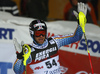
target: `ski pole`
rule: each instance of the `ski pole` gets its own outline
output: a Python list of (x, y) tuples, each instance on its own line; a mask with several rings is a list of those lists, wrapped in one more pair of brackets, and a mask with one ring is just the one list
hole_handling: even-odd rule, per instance
[(85, 40), (86, 45), (89, 58), (90, 66), (91, 66), (92, 74), (94, 74), (93, 68), (91, 60), (90, 53), (88, 49), (87, 38), (86, 37), (85, 30), (86, 18), (83, 12), (79, 12), (79, 23), (83, 31)]
[[(23, 45), (23, 54), (25, 54), (23, 56), (24, 57), (23, 63), (25, 67), (25, 74), (27, 74), (27, 72), (26, 72), (26, 62), (29, 57), (31, 53), (31, 48), (26, 44)], [(27, 49), (28, 49), (28, 50)], [(28, 51), (28, 52), (27, 51)]]

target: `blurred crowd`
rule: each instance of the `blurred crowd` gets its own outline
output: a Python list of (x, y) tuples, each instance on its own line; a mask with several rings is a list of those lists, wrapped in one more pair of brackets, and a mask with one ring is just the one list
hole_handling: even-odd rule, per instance
[(92, 23), (98, 25), (97, 21), (98, 19), (98, 11), (97, 4), (98, 6), (97, 2), (98, 4), (98, 0), (69, 0), (69, 1), (66, 5), (64, 9), (64, 20), (74, 21), (78, 21), (77, 20), (73, 13), (73, 10), (76, 10), (77, 12), (77, 4), (78, 2), (82, 2), (86, 4), (88, 8), (87, 11), (87, 23)]
[[(49, 9), (49, 0), (22, 0), (18, 1), (21, 3), (19, 3), (20, 9), (18, 7), (18, 5), (17, 5), (15, 0), (0, 0), (0, 11), (9, 12), (13, 15), (16, 16), (31, 17), (29, 18), (42, 19), (40, 20), (48, 21)], [(98, 25), (98, 13), (99, 15), (98, 10), (98, 1), (100, 0), (69, 0), (65, 5), (63, 12), (62, 10), (64, 17), (62, 20), (74, 21), (78, 21), (77, 20), (73, 13), (73, 10), (76, 10), (77, 12), (77, 4), (78, 2), (82, 2), (86, 4), (88, 8), (87, 15), (87, 21), (88, 23), (92, 23)]]
[(11, 14), (15, 16), (19, 16), (19, 11), (18, 7), (14, 1), (8, 0), (0, 0), (0, 11), (6, 12), (10, 12)]

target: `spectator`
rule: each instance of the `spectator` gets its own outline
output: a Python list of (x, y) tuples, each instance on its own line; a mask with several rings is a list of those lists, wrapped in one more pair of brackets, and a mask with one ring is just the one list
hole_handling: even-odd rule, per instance
[[(22, 5), (21, 9), (22, 15), (23, 15), (34, 18), (42, 20), (47, 21), (47, 17), (49, 12), (48, 7), (48, 0), (38, 0), (40, 1), (36, 0), (21, 0), (21, 7)], [(24, 10), (24, 11), (23, 12), (23, 10)]]
[(21, 0), (20, 4), (21, 16), (28, 16), (26, 12), (28, 11), (26, 11), (27, 7), (28, 0)]
[(90, 1), (93, 6), (96, 16), (97, 20), (98, 18), (98, 0), (90, 0)]
[(87, 13), (87, 23), (92, 23), (98, 25), (97, 22), (96, 16), (94, 10), (94, 9), (91, 3), (87, 0), (69, 0), (71, 1), (67, 4), (66, 5), (64, 9), (64, 20), (77, 21), (77, 20), (74, 15), (73, 12), (73, 10), (77, 10), (77, 4), (78, 2), (82, 2), (86, 4), (87, 4), (88, 8)]
[(0, 0), (0, 11), (8, 12), (15, 16), (18, 16), (19, 15), (19, 11), (17, 6), (15, 2), (11, 0)]

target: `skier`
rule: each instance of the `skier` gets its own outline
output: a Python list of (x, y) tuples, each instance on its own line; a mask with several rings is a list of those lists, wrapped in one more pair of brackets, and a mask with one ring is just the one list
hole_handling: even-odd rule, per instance
[[(33, 43), (29, 44), (28, 46), (30, 47), (31, 51), (31, 52), (27, 60), (26, 61), (26, 65), (29, 64), (30, 68), (33, 70), (34, 74), (61, 74), (59, 59), (59, 57), (58, 53), (57, 53), (60, 47), (66, 45), (73, 43), (80, 40), (82, 37), (83, 33), (82, 29), (80, 25), (78, 25), (74, 33), (69, 35), (61, 35), (63, 36), (59, 35), (53, 36), (49, 38), (47, 36), (47, 27), (45, 22), (41, 20), (34, 20), (30, 23), (29, 27), (30, 31), (30, 34), (33, 40)], [(23, 64), (24, 59), (23, 55), (25, 55), (28, 53), (28, 48), (25, 48), (27, 51), (25, 51), (25, 54), (23, 54), (23, 41), (21, 45), (18, 43), (16, 39), (15, 38), (14, 42), (17, 52), (17, 59), (14, 65), (14, 72), (17, 74), (22, 74), (25, 69), (25, 66)], [(78, 3), (78, 12), (83, 12), (86, 17), (87, 12), (87, 8), (85, 4), (83, 3)], [(78, 14), (75, 10), (74, 13), (77, 18), (78, 16)]]

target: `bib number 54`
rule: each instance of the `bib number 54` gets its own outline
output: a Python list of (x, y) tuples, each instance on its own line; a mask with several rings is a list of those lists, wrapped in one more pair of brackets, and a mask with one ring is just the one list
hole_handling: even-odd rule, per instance
[(45, 62), (45, 63), (47, 67), (48, 68), (52, 68), (53, 66), (57, 66), (57, 64), (54, 58), (51, 63), (50, 61)]

